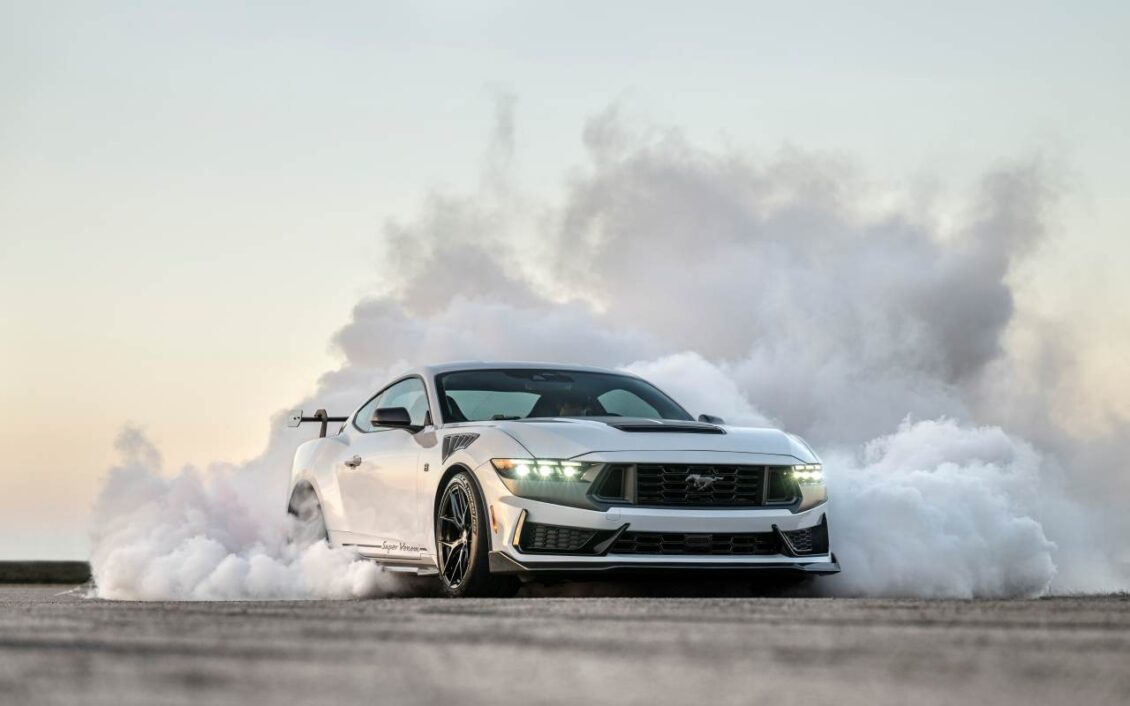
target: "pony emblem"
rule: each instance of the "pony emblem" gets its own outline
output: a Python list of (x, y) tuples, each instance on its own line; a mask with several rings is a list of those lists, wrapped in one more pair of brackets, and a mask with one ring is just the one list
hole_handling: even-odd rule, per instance
[(686, 477), (685, 482), (689, 485), (693, 485), (693, 490), (698, 491), (704, 491), (710, 489), (713, 485), (721, 477), (712, 475), (691, 474)]

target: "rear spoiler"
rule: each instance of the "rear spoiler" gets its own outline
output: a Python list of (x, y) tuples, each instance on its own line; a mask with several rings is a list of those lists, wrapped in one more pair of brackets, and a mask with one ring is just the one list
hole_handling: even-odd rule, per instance
[(320, 422), (320, 430), (319, 437), (325, 437), (327, 433), (327, 427), (330, 422), (345, 422), (349, 418), (345, 416), (329, 416), (325, 409), (317, 409), (313, 416), (304, 416), (303, 411), (301, 409), (292, 411), (288, 418), (287, 426), (294, 428), (305, 422)]

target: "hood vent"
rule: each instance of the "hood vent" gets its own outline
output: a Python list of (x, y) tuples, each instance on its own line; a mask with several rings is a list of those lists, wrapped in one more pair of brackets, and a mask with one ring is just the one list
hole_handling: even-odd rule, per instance
[(725, 435), (724, 430), (716, 426), (706, 424), (690, 422), (625, 422), (621, 423), (609, 422), (609, 426), (625, 432), (656, 433), (680, 433)]

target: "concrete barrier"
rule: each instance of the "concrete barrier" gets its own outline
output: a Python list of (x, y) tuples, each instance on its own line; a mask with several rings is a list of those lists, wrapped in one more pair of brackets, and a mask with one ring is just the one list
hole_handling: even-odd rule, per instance
[(92, 578), (89, 563), (82, 561), (0, 561), (0, 583), (45, 583), (78, 584), (84, 583)]

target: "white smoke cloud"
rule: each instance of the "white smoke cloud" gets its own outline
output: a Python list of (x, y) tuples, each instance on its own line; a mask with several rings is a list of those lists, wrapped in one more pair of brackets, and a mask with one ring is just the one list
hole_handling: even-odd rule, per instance
[[(429, 197), (415, 219), (386, 228), (390, 265), (380, 294), (360, 303), (334, 341), (344, 360), (300, 406), (348, 411), (395, 372), (414, 363), (458, 359), (559, 360), (630, 368), (654, 380), (696, 412), (718, 414), (737, 424), (780, 425), (807, 438), (826, 457), (834, 544), (845, 571), (824, 587), (852, 594), (973, 597), (1035, 595), (1051, 590), (1104, 590), (1128, 585), (1101, 539), (1110, 531), (1070, 494), (1082, 482), (1100, 481), (1083, 448), (1055, 425), (1046, 389), (1007, 347), (1008, 333), (1018, 317), (1010, 274), (1046, 236), (1042, 222), (1049, 197), (1037, 164), (1020, 164), (987, 176), (958, 227), (943, 229), (921, 204), (903, 208), (834, 160), (792, 152), (761, 162), (740, 154), (706, 152), (669, 133), (634, 133), (609, 110), (586, 126), (587, 165), (572, 173), (560, 207), (514, 190), (511, 101), (502, 101), (498, 133), (481, 190), (466, 197)], [(103, 494), (96, 524), (94, 566), (100, 594), (109, 597), (367, 595), (380, 583), (347, 557), (318, 547), (308, 563), (342, 574), (341, 581), (317, 583), (306, 572), (307, 556), (288, 549), (278, 528), (295, 433), (276, 429), (263, 456), (241, 468), (216, 469), (228, 486), (186, 473), (169, 482), (140, 470), (114, 475)], [(1128, 446), (1125, 425), (1097, 445), (1109, 456)], [(243, 503), (248, 521), (232, 522), (210, 504)], [(120, 517), (133, 517), (130, 531), (121, 529)]]
[(1041, 458), (1031, 447), (1006, 435), (1000, 428), (964, 428), (949, 419), (903, 424), (896, 433), (870, 441), (856, 458), (831, 461), (829, 491), (834, 496), (838, 555), (853, 570), (830, 581), (832, 588), (865, 595), (901, 595), (963, 597), (998, 597), (1039, 595), (1049, 587), (1057, 571), (1052, 557), (1057, 547), (1046, 537), (1036, 506)]
[(255, 510), (254, 495), (246, 484), (233, 483), (228, 471), (218, 468), (205, 475), (189, 468), (172, 477), (162, 477), (160, 453), (137, 431), (129, 428), (120, 435), (116, 446), (124, 459), (122, 465), (111, 470), (94, 512), (95, 529), (92, 562), (97, 597), (121, 600), (218, 600), (370, 597), (389, 590), (392, 584), (378, 566), (340, 548), (331, 548), (324, 542), (291, 542), (296, 520), (282, 511), (285, 503), (271, 503), (273, 511)]
[(751, 404), (734, 381), (733, 377), (695, 352), (684, 352), (649, 361), (640, 361), (627, 365), (625, 369), (654, 383), (686, 407), (704, 413), (722, 417), (727, 423), (741, 426), (760, 427), (776, 426), (777, 422), (771, 419)]
[[(1103, 531), (1090, 512), (1064, 489), (1058, 469), (1031, 445), (995, 426), (964, 425), (944, 416), (933, 420), (903, 420), (892, 432), (856, 446), (841, 443), (822, 450), (829, 492), (834, 550), (845, 569), (842, 574), (821, 580), (819, 589), (842, 595), (953, 597), (959, 598), (1035, 596), (1049, 591), (1088, 592), (1125, 589), (1126, 576), (1120, 576), (1100, 538)], [(694, 354), (682, 354), (628, 367), (676, 394), (694, 411), (718, 411), (740, 424), (759, 425), (763, 419), (726, 372)]]

